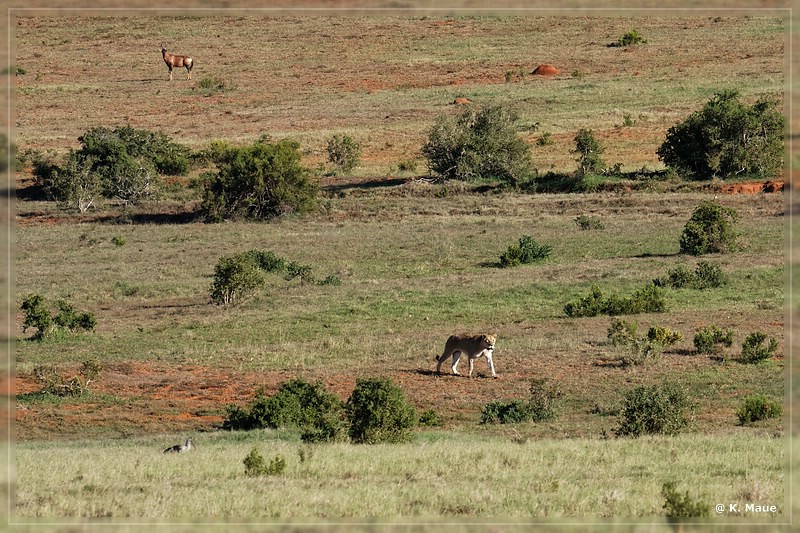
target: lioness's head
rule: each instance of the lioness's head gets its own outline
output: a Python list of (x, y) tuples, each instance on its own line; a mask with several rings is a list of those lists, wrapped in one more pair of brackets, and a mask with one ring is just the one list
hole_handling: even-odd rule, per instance
[(483, 348), (487, 350), (493, 350), (496, 342), (496, 334), (485, 334), (481, 336), (481, 340)]

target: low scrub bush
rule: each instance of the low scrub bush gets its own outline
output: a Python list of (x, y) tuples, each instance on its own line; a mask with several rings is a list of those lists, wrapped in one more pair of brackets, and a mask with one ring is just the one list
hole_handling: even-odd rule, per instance
[(76, 333), (82, 331), (93, 331), (96, 326), (96, 319), (93, 313), (86, 312), (80, 313), (75, 310), (74, 306), (63, 300), (57, 302), (58, 312), (53, 314), (46, 305), (43, 296), (36, 294), (32, 294), (25, 298), (20, 306), (24, 314), (23, 325), (23, 332), (27, 332), (28, 328), (36, 328), (36, 333), (30, 338), (39, 341), (49, 337), (54, 337), (64, 333)]
[(210, 290), (210, 297), (215, 303), (226, 305), (241, 301), (252, 295), (264, 282), (263, 276), (258, 264), (253, 256), (247, 252), (234, 255), (221, 257), (215, 267), (213, 281)]
[(349, 172), (358, 165), (361, 154), (361, 148), (360, 144), (347, 135), (335, 134), (327, 141), (327, 149), (328, 161), (335, 167), (337, 171), (345, 172)]
[(354, 389), (345, 406), (350, 424), (349, 435), (353, 442), (370, 444), (379, 443), (397, 443), (411, 440), (412, 434), (411, 430), (415, 427), (418, 419), (415, 408), (405, 399), (403, 391), (388, 378), (358, 378)]
[(766, 334), (759, 332), (755, 332), (748, 335), (743, 343), (740, 360), (745, 363), (756, 363), (774, 357), (778, 346), (777, 340), (772, 337), (765, 346), (767, 338)]
[(247, 430), (263, 428), (270, 428), (274, 429), (286, 427), (299, 429), (303, 442), (323, 442), (344, 440), (347, 428), (343, 403), (336, 395), (327, 391), (322, 383), (311, 384), (297, 377), (281, 385), (278, 392), (271, 397), (259, 393), (246, 410), (238, 406), (228, 406), (226, 418), (223, 422), (223, 429), (238, 430)]
[(499, 266), (503, 268), (512, 267), (542, 261), (548, 257), (552, 249), (551, 246), (538, 243), (528, 235), (525, 235), (519, 239), (518, 244), (510, 246), (500, 257), (499, 262)]
[(520, 423), (530, 420), (530, 412), (528, 403), (523, 400), (494, 400), (483, 406), (481, 414), (481, 424), (495, 424)]
[(722, 352), (723, 346), (730, 347), (733, 342), (733, 333), (732, 329), (723, 330), (715, 325), (705, 327), (695, 335), (693, 342), (696, 350), (698, 354), (714, 354)]
[(575, 302), (569, 302), (564, 309), (567, 316), (573, 318), (605, 315), (609, 316), (664, 312), (666, 308), (666, 304), (660, 289), (652, 284), (636, 291), (629, 297), (623, 297), (616, 295), (605, 296), (597, 286), (593, 286), (589, 295)]
[(427, 409), (420, 414), (419, 421), (419, 425), (424, 426), (431, 427), (442, 426), (442, 422), (438, 414), (435, 410), (431, 409)]
[(699, 261), (694, 272), (690, 271), (686, 266), (681, 265), (669, 270), (666, 277), (655, 279), (654, 284), (660, 287), (667, 287), (677, 289), (689, 288), (701, 290), (709, 288), (717, 288), (723, 285), (727, 282), (726, 278), (721, 269), (718, 265), (714, 265), (706, 261)]
[(481, 424), (502, 424), (519, 423), (531, 421), (538, 422), (555, 419), (557, 415), (558, 407), (562, 394), (558, 385), (546, 379), (535, 379), (530, 382), (529, 390), (530, 394), (528, 401), (518, 399), (510, 400), (494, 400), (483, 406), (481, 413)]
[(687, 411), (691, 408), (691, 403), (684, 389), (674, 384), (668, 383), (662, 385), (644, 386), (636, 387), (625, 394), (621, 425), (615, 430), (618, 436), (638, 437), (642, 435), (655, 434), (661, 434), (670, 435), (675, 434), (688, 425)]
[(683, 340), (683, 335), (680, 331), (675, 331), (659, 326), (652, 326), (648, 329), (647, 338), (649, 341), (657, 343), (665, 348), (673, 345)]
[(48, 365), (41, 365), (34, 367), (33, 374), (35, 379), (43, 387), (40, 392), (60, 397), (77, 397), (85, 395), (90, 392), (89, 385), (98, 379), (102, 367), (98, 360), (86, 360), (82, 364), (77, 375), (68, 378), (62, 375), (54, 368)]
[(268, 464), (255, 446), (243, 461), (245, 469), (245, 474), (249, 477), (259, 477), (273, 475), (282, 475), (286, 467), (286, 462), (284, 458), (280, 456), (275, 456)]
[(665, 501), (663, 507), (665, 515), (670, 522), (679, 522), (687, 518), (695, 518), (710, 517), (711, 506), (705, 502), (696, 500), (690, 497), (688, 491), (682, 495), (676, 490), (676, 484), (673, 480), (662, 484), (661, 494)]
[(684, 227), (680, 240), (680, 253), (695, 255), (701, 255), (713, 253), (723, 253), (737, 250), (738, 246), (736, 242), (737, 235), (734, 229), (734, 224), (738, 216), (737, 212), (731, 208), (724, 207), (714, 202), (706, 201), (696, 208), (689, 220)]
[(747, 424), (766, 419), (780, 417), (782, 414), (782, 404), (761, 394), (754, 394), (745, 398), (736, 413), (741, 424)]
[(621, 37), (616, 41), (608, 45), (610, 47), (622, 47), (635, 46), (641, 44), (646, 44), (647, 40), (639, 33), (637, 29), (632, 29)]
[(605, 228), (604, 224), (600, 219), (596, 217), (592, 217), (585, 215), (581, 215), (575, 218), (575, 222), (579, 229), (583, 231), (590, 230), (601, 230)]

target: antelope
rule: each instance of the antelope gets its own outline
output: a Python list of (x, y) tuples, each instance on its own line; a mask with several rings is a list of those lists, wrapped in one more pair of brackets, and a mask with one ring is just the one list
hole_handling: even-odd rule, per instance
[(191, 439), (187, 439), (184, 445), (179, 444), (166, 448), (163, 453), (174, 452), (179, 453), (189, 451), (195, 449)]
[(185, 67), (188, 73), (187, 80), (191, 80), (191, 72), (193, 65), (193, 60), (190, 56), (178, 55), (168, 53), (164, 45), (162, 43), (161, 48), (162, 56), (164, 61), (168, 67), (169, 71), (169, 80), (172, 81), (173, 77), (173, 67)]

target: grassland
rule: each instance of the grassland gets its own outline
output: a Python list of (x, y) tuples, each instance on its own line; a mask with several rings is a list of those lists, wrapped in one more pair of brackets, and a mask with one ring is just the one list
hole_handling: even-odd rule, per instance
[[(17, 199), (16, 306), (30, 293), (68, 300), (98, 316), (96, 332), (34, 343), (15, 321), (17, 512), (24, 517), (436, 517), (452, 518), (647, 517), (661, 514), (660, 486), (669, 478), (709, 503), (765, 501), (786, 512), (784, 418), (741, 427), (734, 413), (744, 397), (757, 391), (779, 399), (785, 396), (785, 195), (726, 195), (715, 184), (675, 185), (589, 194), (536, 194), (422, 183), (397, 168), (400, 160), (415, 158), (429, 124), (460, 95), (480, 103), (507, 103), (519, 111), (538, 168), (563, 172), (575, 169), (571, 148), (576, 128), (592, 128), (606, 148), (605, 158), (629, 170), (661, 168), (654, 153), (666, 130), (720, 89), (737, 88), (747, 98), (783, 94), (784, 22), (764, 17), (613, 18), (589, 17), (294, 17), (78, 18), (21, 17), (15, 21), (16, 62), (27, 74), (15, 77), (18, 148), (65, 152), (85, 130), (97, 125), (160, 129), (197, 150), (215, 138), (247, 143), (263, 133), (300, 140), (306, 165), (324, 171), (324, 143), (333, 132), (351, 133), (364, 147), (364, 162), (353, 176), (323, 179), (322, 208), (310, 216), (262, 223), (203, 224), (191, 218), (198, 196), (188, 177), (164, 190), (161, 199), (122, 213), (112, 205), (82, 217), (24, 193)], [(434, 408), (445, 423), (441, 431), (421, 431), (414, 444), (382, 447), (320, 446), (301, 463), (297, 435), (278, 432), (218, 433), (226, 403), (246, 403), (260, 386), (270, 391), (297, 375), (322, 382), (345, 400), (359, 376), (389, 375), (419, 409)], [(739, 212), (740, 252), (703, 258), (721, 266), (730, 282), (720, 290), (666, 290), (667, 312), (629, 317), (643, 328), (656, 324), (683, 332), (684, 340), (646, 367), (621, 368), (606, 335), (609, 317), (569, 319), (562, 308), (597, 285), (606, 292), (629, 294), (680, 264), (693, 269), (698, 259), (677, 254), (680, 231), (698, 203), (714, 198)], [(253, 298), (228, 309), (210, 303), (207, 291), (219, 256), (252, 249), (269, 250), (342, 279), (342, 285), (321, 287), (275, 277)], [(675, 438), (614, 439), (622, 394), (634, 386), (667, 381), (684, 384), (696, 405), (686, 435)], [(480, 407), (494, 399), (525, 398), (531, 378), (555, 379), (566, 395), (559, 419), (541, 424), (479, 426)], [(497, 331), (497, 381), (478, 363), (478, 378), (434, 377), (434, 358), (451, 332)], [(33, 368), (45, 364), (70, 377), (85, 359), (102, 360), (103, 370), (86, 397), (61, 399), (39, 395)], [(554, 248), (548, 262), (512, 269), (495, 267), (501, 253), (525, 233)], [(280, 479), (244, 479), (240, 462), (253, 445), (288, 458), (288, 472)], [(735, 344), (719, 358), (695, 355), (691, 337), (709, 323), (735, 330)], [(778, 356), (757, 366), (735, 362), (746, 334), (761, 330), (779, 341)], [(176, 51), (198, 57), (193, 80), (168, 82), (156, 45), (165, 38)], [(85, 61), (86, 53), (112, 45), (130, 49), (115, 70)], [(186, 433), (196, 437), (198, 453), (165, 458), (160, 449)], [(506, 71), (525, 72), (545, 61), (563, 70), (554, 79), (525, 75), (505, 83)], [(633, 26), (648, 38), (648, 45), (624, 50), (607, 47)], [(194, 85), (206, 76), (223, 80), (229, 89), (205, 96)], [(581, 232), (573, 220), (581, 214), (599, 218), (606, 229)], [(553, 146), (535, 146), (541, 132), (552, 132)], [(29, 168), (17, 177), (21, 192), (30, 184)], [(474, 487), (486, 481), (494, 488), (487, 495)], [(247, 65), (234, 60), (241, 53), (253, 57)], [(195, 493), (181, 502), (175, 494)]]

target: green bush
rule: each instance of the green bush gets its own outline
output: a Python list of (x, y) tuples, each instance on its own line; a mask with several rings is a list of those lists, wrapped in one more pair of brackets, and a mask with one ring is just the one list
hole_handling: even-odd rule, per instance
[(402, 390), (388, 378), (359, 378), (353, 391), (345, 406), (350, 424), (349, 434), (353, 442), (371, 444), (384, 442), (391, 443), (410, 441), (412, 436), (411, 431), (416, 424), (418, 418), (414, 407), (406, 401)]
[(608, 336), (614, 345), (625, 348), (619, 359), (623, 366), (642, 365), (657, 359), (665, 348), (683, 339), (682, 334), (659, 326), (650, 327), (646, 336), (640, 337), (636, 335), (637, 326), (614, 318), (608, 332)]
[(666, 305), (661, 290), (652, 284), (636, 291), (629, 297), (623, 297), (616, 295), (604, 296), (602, 292), (597, 286), (593, 286), (589, 295), (575, 302), (569, 302), (564, 309), (567, 316), (572, 318), (583, 317), (589, 317), (601, 315), (612, 315), (610, 316), (664, 312)]
[(651, 326), (648, 331), (647, 335), (647, 339), (652, 342), (657, 343), (665, 348), (673, 345), (683, 340), (683, 335), (680, 331), (675, 331), (659, 326)]
[(528, 403), (522, 400), (494, 400), (484, 405), (481, 414), (481, 424), (497, 424), (520, 423), (530, 420), (531, 415)]
[(699, 261), (694, 272), (690, 271), (686, 266), (681, 265), (669, 270), (666, 277), (657, 279), (653, 281), (656, 286), (663, 287), (670, 287), (676, 289), (688, 288), (702, 290), (709, 288), (717, 288), (727, 283), (726, 277), (718, 265), (714, 265), (706, 261)]
[(442, 422), (438, 414), (435, 410), (431, 409), (427, 409), (420, 414), (419, 421), (419, 425), (429, 427), (442, 426)]
[(515, 399), (511, 400), (494, 400), (484, 405), (481, 412), (481, 424), (499, 424), (520, 423), (529, 421), (538, 422), (555, 419), (562, 393), (558, 385), (553, 383), (546, 379), (533, 379), (530, 383), (529, 391), (530, 395), (527, 401)]
[(327, 141), (327, 148), (328, 160), (338, 171), (345, 172), (349, 172), (358, 165), (361, 154), (361, 146), (349, 136), (345, 135), (335, 134)]
[(202, 204), (202, 212), (209, 220), (217, 222), (227, 219), (240, 218), (258, 220), (270, 219), (291, 214), (304, 214), (316, 205), (317, 185), (309, 179), (309, 171), (300, 165), (301, 156), (298, 143), (286, 139), (272, 144), (265, 138), (250, 146), (240, 147), (221, 147), (215, 155), (218, 172), (204, 181), (204, 196)]
[(496, 179), (511, 185), (516, 185), (533, 177), (535, 173), (528, 145), (518, 135), (516, 126), (517, 116), (500, 105), (478, 109), (467, 107), (455, 118), (440, 116), (428, 134), (428, 138), (422, 149), (423, 156), (427, 159), (429, 168), (444, 179), (472, 180), (489, 179)]
[(769, 178), (777, 176), (783, 166), (785, 118), (778, 108), (778, 100), (763, 97), (750, 107), (740, 103), (737, 91), (725, 91), (715, 95), (701, 110), (690, 115), (685, 121), (670, 128), (664, 142), (656, 153), (666, 166), (671, 167), (693, 179), (729, 178), (736, 176), (756, 176), (760, 178)]
[(518, 244), (509, 246), (507, 250), (500, 257), (499, 262), (499, 266), (503, 268), (512, 267), (541, 261), (547, 258), (552, 250), (551, 246), (538, 243), (528, 235), (525, 235), (519, 239)]
[(782, 414), (782, 404), (761, 394), (754, 394), (745, 398), (736, 413), (741, 424), (747, 424), (766, 419), (780, 417)]
[(76, 333), (82, 330), (87, 331), (93, 331), (96, 326), (96, 319), (93, 313), (78, 313), (72, 305), (62, 299), (57, 302), (58, 311), (55, 315), (48, 309), (42, 296), (37, 294), (31, 294), (22, 301), (21, 310), (24, 314), (23, 325), (23, 332), (27, 332), (28, 328), (37, 328), (36, 332), (31, 339), (40, 341), (47, 337), (51, 337), (60, 333)]
[(601, 230), (605, 228), (604, 224), (599, 218), (595, 217), (590, 217), (586, 215), (581, 215), (576, 217), (575, 221), (579, 229), (584, 231), (589, 230)]
[(696, 350), (698, 354), (715, 354), (721, 352), (723, 346), (730, 347), (733, 342), (733, 333), (732, 329), (723, 330), (714, 325), (705, 327), (695, 335), (693, 342)]
[(676, 483), (673, 481), (663, 483), (661, 493), (665, 500), (663, 507), (666, 516), (670, 522), (678, 522), (686, 518), (701, 518), (710, 516), (710, 505), (704, 502), (695, 500), (690, 497), (688, 491), (682, 496), (676, 489)]
[(674, 384), (667, 383), (662, 385), (644, 386), (635, 387), (625, 395), (622, 413), (623, 420), (615, 432), (619, 436), (638, 437), (642, 435), (653, 434), (662, 434), (669, 435), (676, 434), (688, 424), (687, 411), (691, 408), (691, 403), (684, 389)]
[(680, 240), (680, 252), (685, 254), (696, 255), (734, 251), (738, 248), (736, 241), (737, 236), (733, 227), (738, 215), (735, 210), (720, 205), (714, 202), (706, 201), (696, 208), (691, 217), (684, 227)]
[(85, 360), (81, 366), (78, 375), (68, 378), (61, 375), (56, 369), (51, 366), (45, 365), (39, 365), (33, 368), (34, 379), (43, 386), (40, 393), (48, 394), (60, 397), (77, 397), (89, 394), (89, 384), (98, 379), (102, 367), (98, 360)]
[(632, 30), (626, 33), (616, 41), (610, 44), (609, 43), (609, 47), (622, 47), (633, 46), (641, 44), (646, 44), (647, 42), (636, 29), (632, 29)]
[(281, 385), (278, 392), (271, 397), (259, 393), (246, 410), (238, 406), (228, 406), (226, 418), (223, 422), (223, 429), (238, 430), (247, 430), (263, 428), (270, 428), (274, 429), (286, 427), (298, 429), (304, 442), (323, 442), (345, 440), (347, 427), (343, 403), (336, 395), (327, 391), (322, 383), (309, 383), (297, 377)]
[(626, 346), (632, 343), (637, 337), (638, 323), (626, 321), (616, 318), (612, 318), (610, 326), (607, 332), (607, 336), (613, 346)]
[(239, 254), (221, 257), (215, 267), (212, 285), (210, 289), (210, 297), (215, 303), (225, 305), (232, 304), (245, 299), (264, 283), (263, 276), (258, 264), (252, 254), (246, 252)]
[(749, 334), (743, 343), (740, 360), (745, 363), (756, 363), (774, 357), (778, 346), (777, 340), (772, 337), (767, 345), (764, 344), (767, 339), (766, 333), (758, 332)]
[(578, 172), (579, 176), (585, 176), (591, 173), (601, 173), (605, 167), (605, 163), (601, 157), (604, 149), (594, 137), (592, 130), (586, 129), (580, 129), (574, 138), (575, 148), (572, 153), (577, 154)]
[(259, 452), (255, 446), (243, 461), (245, 468), (245, 474), (249, 477), (258, 477), (270, 475), (280, 475), (284, 473), (286, 466), (286, 462), (284, 458), (280, 456), (276, 456), (267, 464), (263, 456)]

